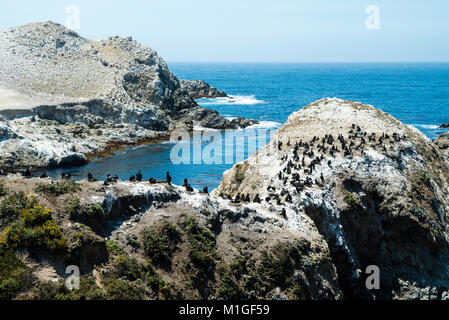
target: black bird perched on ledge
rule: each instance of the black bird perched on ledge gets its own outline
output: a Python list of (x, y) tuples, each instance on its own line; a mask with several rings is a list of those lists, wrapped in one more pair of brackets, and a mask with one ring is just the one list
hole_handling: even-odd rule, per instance
[(21, 172), (21, 175), (24, 177), (28, 178), (32, 178), (33, 176), (30, 170), (31, 169), (26, 169), (26, 170)]
[(67, 173), (62, 173), (61, 175), (62, 179), (67, 180), (71, 179), (72, 177), (72, 175), (73, 174), (69, 173), (65, 172)]
[(141, 182), (143, 178), (143, 176), (141, 172), (141, 170), (139, 170), (139, 171), (136, 175), (136, 180), (139, 182)]
[(94, 179), (92, 174), (89, 172), (87, 176), (89, 182), (94, 182), (98, 180), (96, 179)]
[(208, 194), (209, 193), (208, 188), (207, 186), (203, 188), (203, 192), (204, 194)]
[(186, 187), (188, 184), (188, 179), (186, 178), (185, 177), (183, 186)]
[(171, 186), (172, 178), (169, 172), (167, 172), (166, 175), (166, 179), (168, 184)]
[(136, 178), (133, 174), (129, 179), (130, 182), (134, 182)]
[(44, 172), (40, 177), (41, 179), (48, 178), (48, 176), (45, 171)]

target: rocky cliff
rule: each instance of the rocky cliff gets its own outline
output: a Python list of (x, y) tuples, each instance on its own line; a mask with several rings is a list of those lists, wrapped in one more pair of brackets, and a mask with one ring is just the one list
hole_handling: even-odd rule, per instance
[(87, 154), (104, 149), (112, 143), (133, 143), (157, 139), (176, 127), (191, 128), (194, 121), (205, 127), (220, 129), (235, 128), (235, 124), (221, 117), (216, 111), (200, 108), (181, 86), (180, 82), (155, 51), (138, 43), (131, 38), (113, 37), (100, 41), (89, 40), (58, 24), (47, 22), (30, 24), (0, 31), (0, 167), (48, 166), (69, 163), (72, 158), (82, 162)]
[[(224, 174), (223, 181), (215, 195), (236, 200), (260, 198), (262, 208), (285, 217), (286, 223), (298, 223), (298, 228), (318, 232), (327, 243), (338, 275), (339, 285), (346, 298), (409, 299), (438, 299), (448, 287), (449, 266), (448, 261), (448, 165), (438, 147), (416, 129), (371, 106), (334, 99), (325, 99), (316, 102), (291, 115), (285, 124), (278, 131), (270, 144)], [(381, 290), (367, 290), (365, 283), (365, 270), (370, 264), (380, 267)]]

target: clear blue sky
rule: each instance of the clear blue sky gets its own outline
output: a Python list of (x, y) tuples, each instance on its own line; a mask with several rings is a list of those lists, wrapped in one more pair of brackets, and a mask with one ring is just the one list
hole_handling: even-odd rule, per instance
[[(224, 1), (208, 0), (130, 0), (123, 1), (84, 0), (0, 0), (0, 29), (32, 22), (51, 20), (65, 25), (67, 17), (66, 8), (70, 5), (77, 5), (80, 10), (80, 30), (75, 30), (87, 38), (101, 39), (111, 35), (128, 35), (157, 51), (166, 61), (273, 62), (383, 62), (406, 61), (449, 61), (449, 0), (307, 0), (228, 0)], [(380, 12), (380, 30), (368, 30), (365, 26), (367, 5), (378, 5)]]

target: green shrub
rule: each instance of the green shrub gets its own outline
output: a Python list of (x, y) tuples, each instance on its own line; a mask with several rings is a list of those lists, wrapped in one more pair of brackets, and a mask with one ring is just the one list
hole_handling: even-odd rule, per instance
[(36, 286), (32, 291), (33, 297), (36, 300), (105, 300), (106, 296), (105, 291), (98, 286), (95, 281), (95, 278), (89, 275), (84, 275), (80, 277), (80, 288), (71, 290), (68, 289), (65, 284), (65, 280), (61, 280), (55, 283), (53, 282), (39, 282)]
[(292, 280), (295, 269), (301, 267), (301, 259), (303, 252), (307, 249), (308, 244), (300, 242), (294, 242), (296, 243), (280, 244), (282, 243), (277, 244), (269, 251), (263, 251), (258, 264), (248, 264), (248, 273), (249, 277), (245, 280), (243, 284), (248, 291), (254, 290), (258, 296), (264, 297), (268, 292), (277, 287), (284, 288), (288, 288), (296, 284)]
[(352, 193), (351, 193), (347, 191), (346, 190), (344, 200), (347, 205), (351, 208), (354, 209), (358, 207), (357, 201), (355, 199)]
[(29, 198), (22, 192), (18, 192), (3, 198), (0, 202), (0, 222), (3, 222), (5, 224), (9, 223), (19, 218), (22, 210), (31, 208), (37, 205), (37, 200), (33, 197)]
[(67, 240), (60, 229), (51, 218), (51, 212), (48, 210), (40, 206), (34, 206), (33, 208), (27, 209), (23, 209), (20, 215), (20, 219), (15, 221), (6, 227), (0, 237), (0, 249), (13, 249), (17, 247), (34, 247), (45, 248), (53, 252), (61, 252), (67, 248)]
[(84, 205), (80, 205), (80, 200), (77, 198), (75, 198), (70, 201), (70, 210), (69, 208), (70, 219), (77, 222), (82, 223), (90, 227), (98, 233), (102, 233), (105, 227), (104, 222), (106, 218), (106, 215), (101, 205), (96, 204)]
[(44, 193), (45, 194), (55, 196), (59, 196), (64, 194), (73, 193), (81, 190), (81, 186), (72, 179), (68, 180), (64, 180), (49, 184), (39, 184), (36, 189), (36, 192)]
[(4, 184), (4, 182), (0, 180), (0, 197), (5, 196), (7, 193), (7, 188)]
[(144, 250), (146, 254), (151, 260), (153, 264), (158, 265), (164, 267), (171, 267), (173, 253), (175, 252), (180, 238), (180, 234), (175, 225), (167, 223), (161, 227), (157, 229), (146, 229), (143, 234), (143, 242)]
[(218, 258), (218, 255), (216, 251), (216, 243), (214, 234), (208, 229), (199, 225), (194, 218), (188, 218), (187, 225), (187, 232), (189, 243), (189, 256), (193, 264), (201, 269), (206, 270), (215, 266), (215, 262)]
[(10, 300), (14, 298), (21, 292), (22, 292), (30, 287), (32, 283), (32, 277), (31, 270), (18, 258), (16, 256), (12, 250), (4, 250), (0, 249), (0, 300)]
[(230, 265), (231, 270), (234, 276), (239, 279), (241, 276), (247, 272), (247, 268), (246, 266), (248, 259), (247, 257), (243, 256), (238, 256), (234, 258)]
[(235, 168), (234, 178), (237, 184), (238, 182), (238, 184), (242, 183), (245, 178), (245, 171), (243, 170), (243, 166), (241, 164), (237, 164)]
[(86, 212), (89, 218), (96, 220), (103, 220), (105, 217), (105, 213), (103, 209), (100, 205), (96, 204), (95, 204), (87, 207)]
[(118, 243), (113, 240), (106, 240), (106, 246), (109, 256), (115, 256), (120, 254), (123, 253), (123, 249), (120, 247)]
[(146, 298), (148, 288), (152, 290), (153, 293), (157, 294), (157, 298), (163, 298), (169, 296), (169, 289), (165, 282), (159, 277), (154, 268), (150, 263), (142, 264), (138, 263), (136, 259), (126, 256), (117, 256), (110, 271), (108, 276), (101, 279), (105, 287), (108, 299), (115, 300), (136, 300)]
[(128, 245), (134, 248), (140, 248), (140, 244), (136, 236), (129, 234), (128, 234), (126, 238), (127, 244)]
[(229, 270), (223, 269), (219, 271), (220, 275), (220, 283), (219, 290), (220, 298), (222, 298), (228, 300), (236, 300), (240, 298), (241, 296), (241, 291), (239, 286), (235, 280), (234, 279), (231, 272)]

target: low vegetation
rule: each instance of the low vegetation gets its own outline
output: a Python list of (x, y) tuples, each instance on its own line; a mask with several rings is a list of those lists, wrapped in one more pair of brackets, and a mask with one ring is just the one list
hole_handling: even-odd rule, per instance
[(158, 228), (145, 229), (143, 236), (143, 245), (145, 253), (151, 260), (153, 264), (167, 268), (170, 268), (172, 261), (172, 257), (177, 247), (177, 243), (179, 242), (180, 238), (180, 233), (176, 226), (170, 223), (167, 223)]
[(352, 209), (356, 209), (358, 206), (358, 204), (354, 197), (354, 195), (348, 191), (345, 191), (345, 195), (344, 200), (347, 205)]
[(4, 183), (4, 182), (0, 180), (0, 197), (5, 196), (7, 193), (7, 188)]
[(15, 298), (17, 294), (29, 288), (32, 283), (32, 279), (31, 270), (18, 258), (16, 256), (12, 250), (0, 249), (0, 300), (9, 300)]
[(14, 249), (18, 247), (26, 247), (46, 249), (55, 253), (61, 252), (67, 248), (67, 240), (60, 229), (52, 219), (50, 210), (44, 208), (40, 206), (36, 205), (29, 209), (25, 208), (21, 210), (20, 217), (5, 228), (0, 236), (0, 249)]
[(39, 184), (36, 189), (36, 192), (43, 193), (47, 195), (56, 196), (58, 196), (70, 193), (74, 193), (81, 190), (81, 186), (72, 179), (68, 180), (65, 180), (56, 182), (49, 184)]

